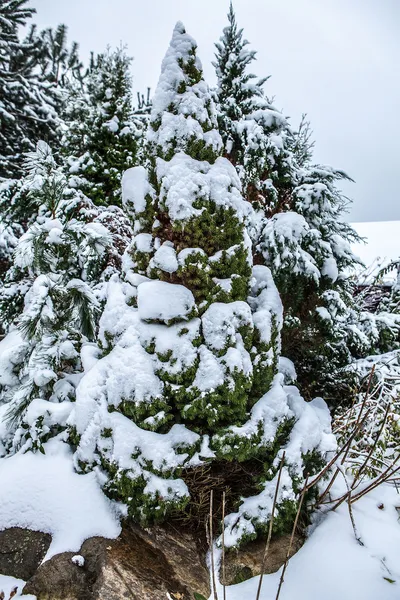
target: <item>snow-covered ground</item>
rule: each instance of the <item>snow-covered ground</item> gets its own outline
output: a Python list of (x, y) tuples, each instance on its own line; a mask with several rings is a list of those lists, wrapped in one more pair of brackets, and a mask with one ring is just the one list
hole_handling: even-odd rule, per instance
[(46, 559), (60, 552), (67, 551), (78, 551), (84, 540), (91, 536), (117, 537), (120, 532), (119, 520), (116, 513), (117, 505), (105, 497), (100, 488), (94, 472), (84, 475), (77, 474), (73, 468), (72, 455), (68, 445), (53, 439), (45, 445), (46, 454), (36, 453), (17, 454), (8, 458), (0, 459), (0, 531), (9, 527), (23, 527), (52, 534), (52, 541)]
[[(0, 592), (4, 592), (4, 596), (5, 600), (8, 600), (12, 591), (17, 587), (17, 592), (14, 598), (18, 598), (21, 596), (21, 592), (25, 583), (23, 580), (17, 579), (12, 577), (8, 577), (0, 574)], [(23, 595), (24, 600), (35, 600), (37, 596), (29, 595)]]
[[(304, 546), (300, 550), (289, 562), (279, 600), (400, 600), (400, 523), (399, 519), (400, 503), (400, 495), (395, 488), (385, 484), (364, 497), (354, 504), (354, 516), (358, 533), (364, 545), (362, 546), (356, 541), (349, 517), (347, 505), (343, 504), (337, 511), (328, 513), (314, 529)], [(226, 588), (226, 600), (255, 600), (259, 579), (257, 577), (240, 584)], [(281, 570), (276, 573), (264, 576), (260, 600), (275, 600), (278, 587)], [(218, 586), (218, 598), (223, 599), (222, 586)]]
[[(356, 541), (345, 503), (335, 512), (330, 512), (317, 524), (303, 547), (290, 561), (279, 600), (400, 600), (400, 524), (399, 519), (400, 495), (393, 486), (384, 485), (360, 500), (354, 506), (354, 516), (358, 532), (363, 542), (363, 547)], [(85, 538), (96, 535), (116, 537), (120, 530), (116, 514), (118, 507), (105, 498), (92, 475), (78, 475), (74, 473), (68, 450), (62, 453), (49, 445), (46, 456), (30, 453), (0, 460), (0, 529), (16, 525), (49, 532), (54, 536), (47, 558), (64, 550), (77, 551)], [(227, 587), (226, 600), (255, 600), (258, 578), (254, 578), (241, 584)], [(270, 600), (275, 598), (281, 571), (264, 577), (260, 600)], [(0, 576), (0, 591), (4, 590), (6, 599), (14, 586), (22, 590), (23, 582), (9, 577)], [(223, 596), (221, 586), (217, 592), (221, 600)]]

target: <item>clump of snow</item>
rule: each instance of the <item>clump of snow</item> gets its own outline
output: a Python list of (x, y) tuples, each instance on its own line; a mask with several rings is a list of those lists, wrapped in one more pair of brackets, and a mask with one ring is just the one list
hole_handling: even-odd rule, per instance
[(134, 215), (141, 215), (146, 209), (146, 197), (154, 198), (154, 191), (148, 180), (148, 171), (142, 166), (137, 166), (127, 169), (122, 176), (122, 202), (127, 209), (132, 211)]
[(157, 179), (161, 181), (160, 198), (160, 204), (165, 206), (172, 221), (187, 220), (193, 217), (200, 215), (203, 209), (194, 206), (199, 200), (234, 209), (235, 213), (243, 220), (249, 216), (252, 211), (251, 205), (243, 199), (241, 192), (241, 186), (239, 178), (233, 165), (226, 158), (220, 157), (212, 164), (208, 162), (195, 160), (183, 152), (175, 154), (169, 162), (158, 157), (157, 161)]
[(252, 316), (249, 304), (239, 301), (227, 303), (213, 303), (205, 312), (202, 317), (202, 321), (203, 333), (206, 346), (212, 350), (221, 351), (231, 346), (235, 345), (238, 331), (241, 327), (247, 327), (253, 330)]
[(283, 374), (284, 378), (284, 384), (290, 384), (294, 383), (297, 379), (297, 375), (294, 363), (286, 357), (280, 356), (278, 364), (278, 369), (279, 373)]
[(72, 557), (71, 560), (76, 566), (83, 567), (85, 564), (85, 560), (83, 556), (79, 555), (76, 555)]
[(261, 341), (267, 344), (271, 342), (273, 326), (280, 332), (283, 322), (283, 308), (280, 296), (273, 279), (270, 269), (263, 265), (257, 265), (253, 267), (253, 275), (251, 281), (251, 294), (248, 299), (249, 304), (252, 310), (254, 324), (259, 332)]
[(155, 280), (142, 283), (138, 288), (138, 295), (137, 299), (139, 316), (143, 321), (168, 323), (174, 320), (186, 320), (193, 315), (196, 308), (195, 300), (191, 291), (187, 288), (181, 285), (158, 281)]
[(149, 269), (153, 267), (160, 269), (167, 273), (175, 273), (178, 269), (178, 261), (174, 247), (172, 242), (167, 241), (162, 244), (156, 251), (150, 262)]

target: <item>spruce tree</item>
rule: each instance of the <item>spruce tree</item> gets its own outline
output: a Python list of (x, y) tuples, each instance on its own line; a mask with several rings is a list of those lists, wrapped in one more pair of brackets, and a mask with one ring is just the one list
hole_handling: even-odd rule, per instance
[(313, 143), (309, 124), (304, 116), (297, 131), (293, 131), (282, 114), (274, 109), (263, 94), (262, 85), (266, 79), (254, 84), (255, 77), (247, 72), (256, 54), (248, 50), (242, 31), (238, 29), (231, 4), (229, 15), (229, 24), (217, 45), (216, 68), (218, 79), (216, 94), (219, 101), (220, 122), (228, 158), (233, 162), (243, 183), (247, 198), (256, 208), (255, 217), (247, 223), (256, 262), (267, 265), (271, 270), (283, 302), (285, 319), (282, 337), (283, 354), (295, 363), (301, 388), (308, 398), (321, 393), (332, 405), (343, 398), (343, 390), (336, 382), (343, 377), (347, 394), (351, 396), (353, 383), (347, 367), (352, 358), (348, 343), (347, 316), (352, 304), (352, 298), (349, 274), (357, 262), (351, 251), (351, 243), (357, 239), (356, 233), (342, 220), (348, 202), (337, 186), (348, 175), (329, 167), (312, 164)]
[(40, 139), (55, 140), (58, 121), (55, 92), (51, 85), (43, 81), (37, 71), (37, 56), (35, 42), (28, 36), (23, 42), (19, 37), (18, 28), (24, 25), (35, 11), (26, 6), (28, 0), (0, 0), (0, 142), (0, 180), (11, 177), (19, 177), (21, 173), (22, 159), (24, 152), (34, 149), (36, 142)]
[(257, 79), (255, 75), (249, 72), (248, 68), (255, 59), (256, 52), (248, 49), (249, 42), (243, 38), (243, 30), (238, 28), (234, 11), (231, 3), (228, 18), (229, 24), (224, 30), (220, 42), (216, 44), (215, 66), (218, 82), (215, 92), (218, 108), (219, 129), (224, 143), (224, 153), (235, 166), (241, 179), (245, 198), (257, 208), (261, 208), (269, 215), (288, 208), (290, 182), (292, 177), (292, 155), (287, 148), (291, 135), (290, 127), (285, 117), (276, 109), (265, 95), (263, 87), (268, 78)]
[(348, 366), (352, 360), (351, 345), (349, 341), (349, 315), (353, 308), (351, 272), (358, 263), (350, 246), (359, 238), (350, 225), (342, 221), (347, 202), (335, 183), (347, 177), (344, 173), (325, 166), (307, 165), (298, 169), (291, 193), (292, 210), (276, 214), (264, 222), (256, 249), (271, 269), (285, 308), (285, 323), (282, 335), (283, 354), (294, 361), (302, 391), (309, 397), (320, 394), (332, 405), (350, 398), (355, 384), (351, 370)]
[(114, 51), (108, 50), (93, 60), (83, 87), (78, 83), (71, 89), (64, 116), (67, 123), (67, 130), (63, 143), (63, 152), (68, 161), (71, 186), (81, 190), (98, 205), (120, 204), (121, 173), (127, 168), (135, 164), (142, 127), (140, 119), (134, 119), (131, 89), (130, 60), (122, 47)]
[(184, 478), (193, 470), (213, 462), (229, 472), (229, 465), (253, 464), (258, 497), (237, 499), (236, 511), (226, 518), (226, 544), (232, 546), (256, 536), (270, 520), (278, 464), (284, 448), (287, 454), (278, 501), (280, 527), (291, 519), (304, 473), (323, 459), (321, 444), (332, 445), (327, 408), (321, 400), (307, 406), (296, 389), (283, 386), (283, 377), (277, 373), (282, 315), (281, 301), (267, 266), (253, 266), (250, 241), (244, 225), (253, 209), (242, 197), (240, 181), (232, 164), (221, 156), (223, 145), (218, 131), (214, 102), (203, 75), (194, 40), (187, 33), (181, 23), (177, 24), (163, 64), (153, 103), (148, 134), (149, 168), (137, 167), (127, 170), (123, 177), (123, 203), (134, 219), (135, 236), (124, 258), (124, 277), (110, 279), (99, 335), (102, 357), (84, 376), (79, 385), (71, 438), (77, 446), (75, 461), (80, 472), (96, 469), (108, 494), (127, 503), (129, 514), (145, 525), (183, 510), (191, 498)]

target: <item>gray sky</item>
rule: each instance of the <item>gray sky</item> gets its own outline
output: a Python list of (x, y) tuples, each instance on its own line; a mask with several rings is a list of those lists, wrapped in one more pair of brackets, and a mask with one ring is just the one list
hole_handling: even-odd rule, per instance
[[(258, 53), (253, 70), (257, 76), (272, 75), (266, 86), (267, 95), (275, 97), (275, 105), (290, 117), (293, 125), (297, 124), (302, 112), (307, 112), (312, 125), (316, 142), (315, 159), (345, 170), (357, 183), (346, 186), (345, 191), (354, 201), (348, 217), (351, 221), (400, 220), (400, 195), (398, 191), (398, 179), (400, 175), (400, 0), (233, 0), (237, 19), (251, 45)], [(86, 60), (90, 51), (101, 52), (108, 44), (115, 46), (123, 42), (133, 57), (134, 90), (154, 89), (158, 79), (161, 61), (167, 48), (175, 22), (182, 19), (188, 32), (197, 40), (206, 78), (211, 85), (216, 81), (212, 66), (214, 45), (227, 21), (228, 0), (31, 0), (38, 11), (35, 20), (40, 27), (54, 26), (61, 21), (68, 25), (70, 37), (80, 43), (82, 57)]]

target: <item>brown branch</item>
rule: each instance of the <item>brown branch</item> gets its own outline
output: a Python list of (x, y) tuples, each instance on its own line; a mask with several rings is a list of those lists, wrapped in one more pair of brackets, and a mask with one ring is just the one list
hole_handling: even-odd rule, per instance
[[(353, 431), (347, 440), (340, 449), (314, 479), (307, 486), (307, 491), (313, 487), (329, 470), (332, 466), (338, 459), (341, 455), (350, 445), (352, 441), (357, 433), (361, 428), (365, 421), (369, 413), (366, 414), (358, 425)], [(323, 494), (324, 497), (326, 495), (326, 491)], [(320, 501), (317, 502), (320, 504)]]
[(351, 487), (354, 489), (357, 483), (360, 478), (362, 473), (365, 469), (376, 447), (382, 433), (387, 420), (391, 405), (388, 403), (383, 420), (377, 435), (371, 448), (363, 463), (357, 472), (355, 476)]

